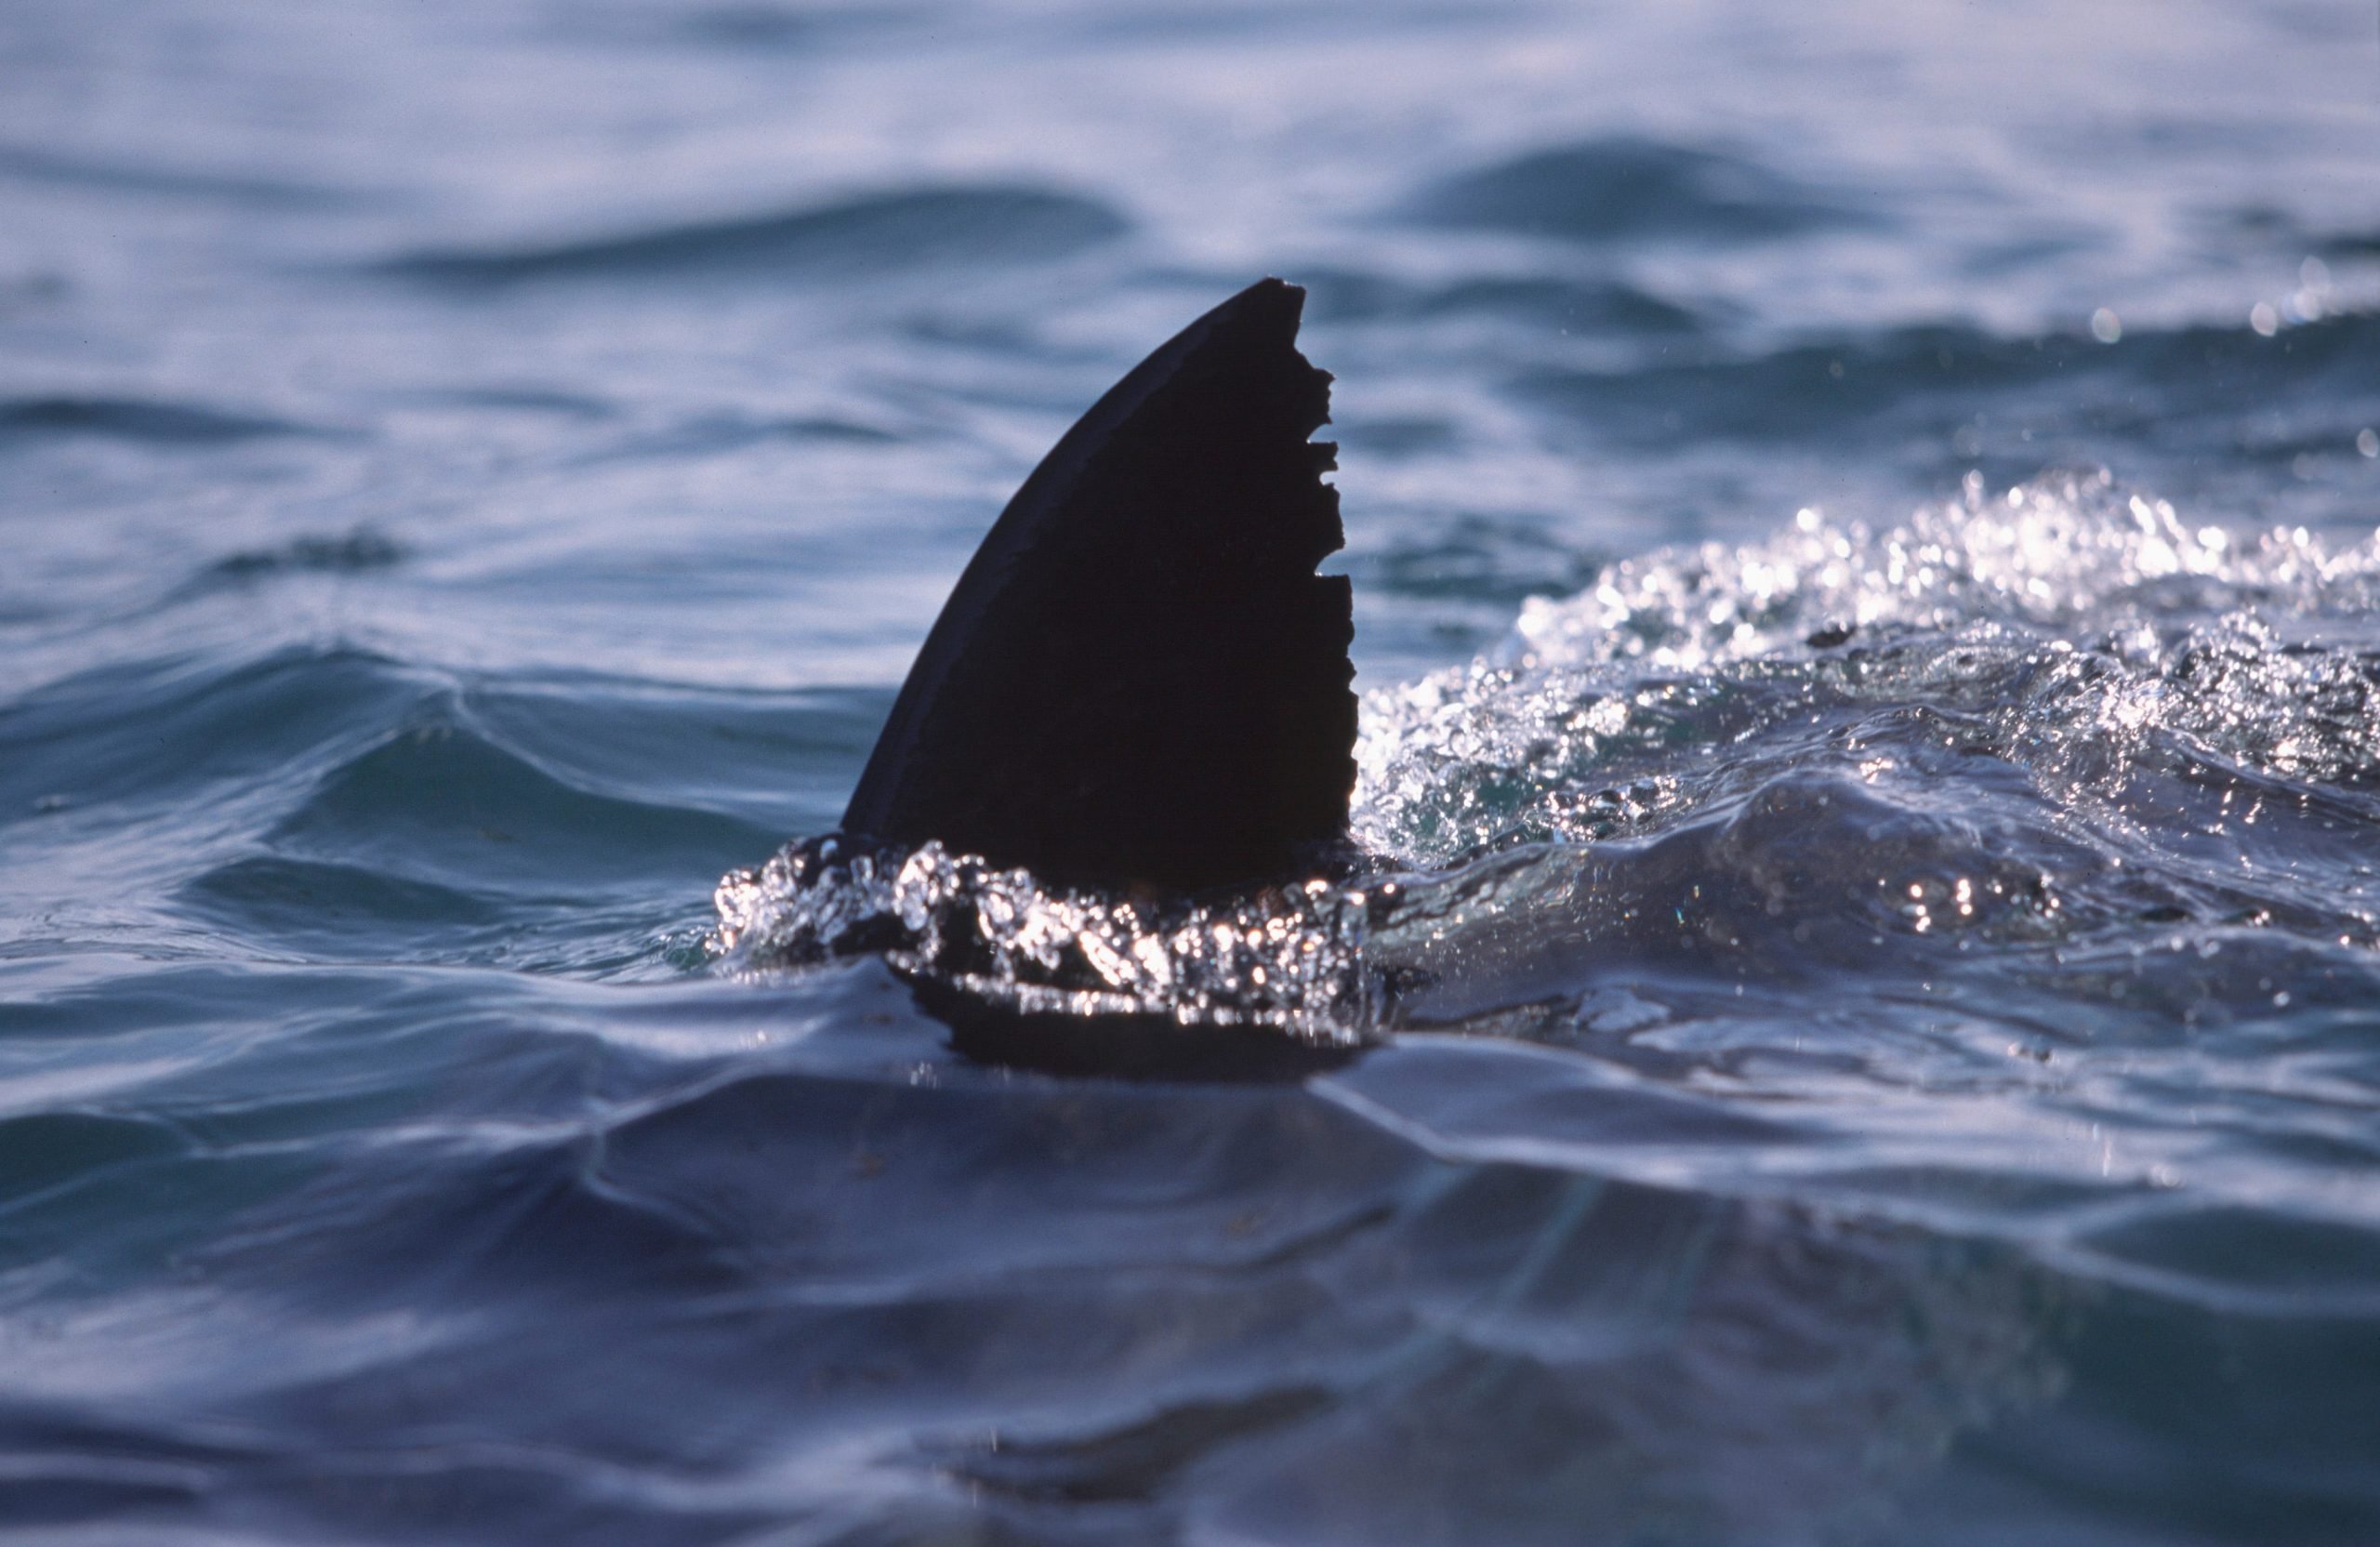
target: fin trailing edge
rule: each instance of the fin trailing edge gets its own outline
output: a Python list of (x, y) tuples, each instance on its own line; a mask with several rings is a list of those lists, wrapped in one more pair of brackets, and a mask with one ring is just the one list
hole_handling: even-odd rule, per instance
[(1337, 448), (1307, 438), (1329, 419), (1329, 378), (1295, 349), (1304, 291), (1270, 278), (1223, 302), (1150, 355), (1086, 412), (1020, 487), (965, 570), (913, 666), (843, 818), (846, 834), (910, 845), (932, 839), (1062, 882), (1149, 883), (1191, 890), (1283, 878), (1345, 836), (1355, 729), (1349, 582), (1313, 572), (1343, 541), (1336, 489), (1322, 482)]

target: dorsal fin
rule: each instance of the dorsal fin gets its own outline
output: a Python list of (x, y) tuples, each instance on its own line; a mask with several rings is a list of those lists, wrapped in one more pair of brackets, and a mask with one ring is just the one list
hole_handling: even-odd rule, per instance
[(1345, 832), (1355, 730), (1349, 581), (1313, 571), (1343, 540), (1336, 491), (1319, 478), (1335, 465), (1335, 446), (1306, 440), (1328, 418), (1329, 376), (1309, 364), (1294, 347), (1304, 291), (1267, 278), (1209, 311), (1132, 370), (1067, 432), (1016, 493), (965, 570), (915, 663), (844, 816), (846, 833), (906, 844), (932, 840), (1063, 882), (1153, 882), (1183, 890), (1282, 878)]

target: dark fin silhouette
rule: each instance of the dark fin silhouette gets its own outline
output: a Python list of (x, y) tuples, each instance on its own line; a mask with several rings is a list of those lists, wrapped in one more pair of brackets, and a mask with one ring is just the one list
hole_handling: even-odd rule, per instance
[(1285, 878), (1344, 838), (1356, 724), (1349, 581), (1313, 571), (1342, 541), (1336, 491), (1319, 478), (1335, 465), (1335, 445), (1306, 440), (1328, 417), (1329, 376), (1309, 364), (1294, 347), (1304, 291), (1267, 278), (1210, 311), (1134, 368), (1072, 428), (1017, 492), (964, 572), (915, 663), (843, 818), (846, 834), (908, 845), (930, 840), (1061, 882), (1147, 882), (1188, 891)]

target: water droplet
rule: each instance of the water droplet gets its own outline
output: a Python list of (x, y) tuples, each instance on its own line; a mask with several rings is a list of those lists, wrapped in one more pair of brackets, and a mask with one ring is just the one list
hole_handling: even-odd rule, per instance
[(2089, 324), (2093, 336), (2103, 344), (2113, 344), (2121, 339), (2122, 329), (2121, 321), (2116, 312), (2103, 306), (2092, 313)]
[(2279, 318), (2275, 310), (2270, 304), (2260, 301), (2252, 306), (2249, 318), (2251, 327), (2260, 336), (2268, 337), (2273, 337), (2278, 331)]

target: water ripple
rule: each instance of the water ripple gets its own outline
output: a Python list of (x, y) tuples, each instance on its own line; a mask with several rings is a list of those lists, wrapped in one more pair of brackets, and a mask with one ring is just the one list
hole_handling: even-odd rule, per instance
[(1444, 178), (1416, 192), (1403, 208), (1407, 218), (1436, 225), (1505, 231), (1583, 244), (1657, 240), (1742, 243), (1774, 239), (1815, 229), (1858, 222), (1855, 212), (1794, 178), (1743, 155), (1621, 134), (1528, 152)]
[(38, 396), (0, 400), (0, 441), (93, 437), (162, 445), (206, 446), (265, 437), (298, 436), (321, 433), (292, 421), (175, 402), (109, 396)]
[(494, 248), (430, 248), (388, 260), (378, 268), (390, 274), (465, 285), (491, 285), (566, 278), (646, 280), (661, 276), (732, 272), (761, 274), (840, 274), (1039, 261), (1061, 257), (1123, 235), (1130, 224), (1112, 208), (1084, 197), (1030, 187), (985, 186), (898, 189), (779, 213), (732, 216), (558, 242)]

